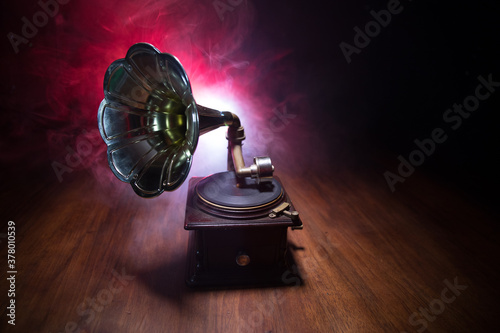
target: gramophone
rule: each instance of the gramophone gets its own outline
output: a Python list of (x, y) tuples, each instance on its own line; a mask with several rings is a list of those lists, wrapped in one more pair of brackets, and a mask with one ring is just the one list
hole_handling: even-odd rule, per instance
[(193, 177), (189, 182), (184, 228), (190, 231), (186, 283), (190, 286), (213, 286), (283, 284), (286, 275), (292, 272), (287, 251), (287, 229), (302, 229), (301, 220), (278, 178), (273, 177), (274, 168), (269, 157), (255, 157), (251, 166), (245, 166), (242, 150), (242, 142), (245, 138), (244, 129), (236, 115), (230, 112), (222, 112), (196, 104), (186, 72), (180, 62), (172, 54), (162, 53), (150, 44), (138, 43), (129, 48), (125, 58), (114, 61), (107, 70), (104, 80), (104, 98), (98, 110), (98, 124), (101, 135), (106, 144), (109, 166), (117, 178), (131, 185), (137, 195), (147, 198), (155, 197), (166, 191), (173, 191), (183, 183), (189, 172), (199, 136), (221, 126), (227, 126), (228, 154), (228, 170), (205, 177)]

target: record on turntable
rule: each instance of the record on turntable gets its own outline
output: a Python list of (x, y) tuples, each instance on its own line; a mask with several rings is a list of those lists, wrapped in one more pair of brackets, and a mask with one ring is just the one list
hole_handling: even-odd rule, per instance
[(241, 218), (248, 215), (258, 217), (265, 214), (269, 209), (283, 198), (283, 191), (280, 183), (275, 178), (268, 182), (258, 184), (253, 179), (244, 179), (238, 183), (234, 172), (221, 172), (203, 179), (196, 185), (196, 193), (198, 198), (206, 209), (216, 215), (223, 217), (230, 217)]
[(251, 166), (245, 166), (242, 150), (242, 142), (245, 138), (244, 129), (236, 115), (230, 112), (223, 112), (198, 105), (193, 98), (188, 77), (179, 61), (169, 53), (162, 53), (150, 44), (138, 43), (129, 49), (125, 58), (117, 60), (109, 66), (104, 79), (104, 98), (98, 110), (98, 124), (101, 135), (106, 144), (109, 166), (118, 179), (130, 183), (135, 192), (142, 197), (155, 197), (166, 191), (173, 191), (181, 185), (188, 175), (199, 136), (221, 126), (228, 126), (228, 171), (217, 173), (204, 178), (194, 177), (190, 178), (184, 226), (190, 233), (186, 283), (190, 286), (210, 286), (284, 284), (284, 273), (291, 271), (287, 255), (287, 228), (302, 229), (302, 223), (279, 179), (273, 176), (274, 168), (269, 157), (255, 157)]

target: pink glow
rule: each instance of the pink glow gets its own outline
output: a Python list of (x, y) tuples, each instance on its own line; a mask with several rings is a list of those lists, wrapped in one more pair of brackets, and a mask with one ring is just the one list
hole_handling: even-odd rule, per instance
[[(138, 41), (154, 44), (161, 51), (173, 54), (180, 60), (189, 76), (196, 101), (200, 104), (237, 113), (250, 133), (256, 124), (265, 123), (272, 114), (272, 110), (285, 101), (276, 99), (268, 92), (283, 83), (283, 78), (271, 76), (276, 73), (261, 70), (281, 61), (290, 51), (268, 49), (263, 52), (245, 53), (242, 47), (252, 33), (257, 15), (251, 1), (243, 1), (232, 10), (223, 12), (223, 21), (211, 2), (164, 0), (135, 1), (127, 0), (98, 1), (94, 0), (72, 0), (68, 4), (60, 6), (58, 15), (51, 19), (31, 41), (32, 47), (22, 45), (18, 56), (12, 53), (2, 56), (2, 62), (13, 61), (23, 66), (21, 75), (15, 67), (10, 74), (16, 87), (23, 86), (38, 92), (29, 94), (20, 92), (12, 97), (10, 106), (13, 110), (23, 98), (28, 107), (22, 117), (33, 120), (22, 127), (16, 125), (9, 126), (10, 136), (14, 138), (22, 136), (35, 127), (44, 129), (46, 143), (35, 142), (31, 148), (37, 150), (37, 154), (62, 163), (69, 150), (75, 151), (80, 140), (93, 142), (93, 150), (74, 169), (91, 169), (99, 179), (112, 173), (107, 170), (99, 170), (99, 166), (106, 167), (105, 146), (98, 134), (96, 116), (98, 106), (103, 97), (103, 77), (108, 66), (115, 60), (124, 57), (129, 47)], [(204, 172), (208, 170), (196, 170), (198, 154), (215, 154), (217, 159), (226, 154), (224, 132), (208, 137), (201, 137), (193, 170)], [(39, 8), (28, 9), (17, 8), (15, 15), (28, 17)], [(221, 162), (215, 162), (216, 168), (225, 167), (225, 156)], [(204, 140), (210, 140), (210, 145), (203, 145)], [(259, 149), (267, 147), (260, 145)]]

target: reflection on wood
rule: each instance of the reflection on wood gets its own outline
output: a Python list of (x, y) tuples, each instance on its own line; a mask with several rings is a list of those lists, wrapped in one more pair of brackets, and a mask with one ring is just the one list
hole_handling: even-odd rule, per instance
[[(284, 276), (290, 287), (209, 290), (199, 291), (185, 287), (188, 234), (183, 228), (187, 182), (177, 191), (149, 200), (136, 196), (127, 184), (115, 181), (111, 185), (82, 177), (60, 183), (56, 182), (36, 187), (27, 195), (19, 196), (15, 193), (3, 198), (4, 219), (14, 220), (17, 226), (16, 257), (18, 268), (16, 284), (16, 327), (8, 325), (6, 318), (6, 296), (2, 297), (2, 331), (31, 332), (140, 332), (314, 332), (341, 331), (364, 332), (415, 331), (426, 328), (430, 331), (487, 331), (494, 326), (499, 293), (496, 285), (499, 280), (497, 220), (475, 204), (444, 186), (416, 174), (393, 194), (388, 189), (380, 172), (329, 171), (307, 176), (307, 183), (293, 172), (282, 167), (277, 172), (304, 223), (305, 229), (288, 232), (291, 253), (295, 262), (292, 273), (299, 272), (305, 282), (300, 287), (294, 274)], [(2, 238), (0, 266), (6, 268), (6, 242)], [(2, 269), (1, 279), (6, 282), (6, 270)]]

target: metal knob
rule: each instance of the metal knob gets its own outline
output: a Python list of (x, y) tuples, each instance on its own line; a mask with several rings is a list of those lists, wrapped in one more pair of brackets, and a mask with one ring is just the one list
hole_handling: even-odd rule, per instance
[(247, 266), (250, 262), (250, 258), (246, 253), (242, 252), (236, 256), (236, 261), (237, 265), (242, 266)]

